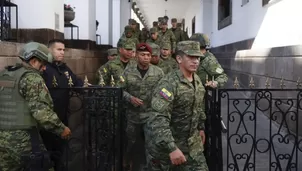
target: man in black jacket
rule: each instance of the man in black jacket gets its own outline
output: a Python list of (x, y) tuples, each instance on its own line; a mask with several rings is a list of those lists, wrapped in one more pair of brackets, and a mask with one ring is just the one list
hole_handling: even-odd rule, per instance
[[(83, 81), (77, 78), (77, 77), (71, 70), (67, 65), (67, 64), (63, 62), (64, 58), (65, 45), (63, 40), (54, 39), (49, 42), (48, 47), (54, 58), (54, 62), (46, 65), (46, 69), (43, 73), (43, 77), (47, 86), (49, 90), (54, 103), (54, 110), (57, 114), (61, 121), (66, 125), (68, 125), (68, 121), (67, 117), (69, 102), (69, 92), (68, 87), (83, 87)], [(53, 159), (55, 166), (55, 170), (59, 171), (63, 170), (60, 160), (62, 154), (64, 149), (64, 141), (59, 140), (55, 135), (44, 131), (40, 131), (41, 135), (46, 147), (48, 151), (57, 152), (55, 157)], [(70, 79), (72, 82), (71, 84)]]

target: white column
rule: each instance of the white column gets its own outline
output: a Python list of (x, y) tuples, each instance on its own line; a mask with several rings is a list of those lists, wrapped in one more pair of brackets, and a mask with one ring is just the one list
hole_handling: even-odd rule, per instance
[[(17, 6), (18, 4), (18, 28), (34, 29), (38, 29), (45, 28), (55, 30), (60, 32), (64, 32), (64, 1), (62, 0), (12, 0), (11, 2), (16, 4)], [(16, 28), (15, 19), (16, 17), (15, 8), (11, 8), (12, 28)]]
[[(78, 26), (79, 28), (79, 39), (84, 40), (90, 40), (95, 41), (96, 39), (96, 0), (85, 0), (87, 1), (79, 0), (64, 0), (64, 2), (72, 7), (74, 7), (75, 14), (75, 18), (71, 23)], [(66, 39), (70, 39), (71, 37), (71, 33), (70, 28), (65, 28), (64, 32), (65, 38)], [(77, 32), (75, 28), (73, 31), (73, 39), (77, 39)]]
[(112, 36), (111, 34), (112, 40), (111, 45), (115, 47), (117, 46), (117, 43), (121, 35), (121, 29), (120, 31), (121, 25), (121, 19), (120, 15), (121, 9), (121, 5), (120, 0), (111, 0), (112, 2), (112, 21), (112, 26), (111, 28), (112, 32)]
[(110, 26), (109, 17), (111, 9), (110, 11), (109, 7), (109, 1), (112, 1), (110, 0), (96, 0), (96, 7), (95, 5), (96, 11), (96, 20), (98, 20), (99, 24), (97, 32), (101, 37), (101, 44), (109, 44), (109, 30)]
[(212, 0), (203, 0), (202, 3), (202, 9), (201, 7), (203, 14), (202, 18), (203, 24), (202, 31), (209, 36), (210, 40), (211, 40), (212, 35), (213, 31), (213, 7), (212, 9), (213, 4)]
[(121, 26), (120, 24), (121, 34), (124, 32), (124, 28), (127, 24), (128, 26), (128, 21), (131, 17), (132, 1), (129, 2), (129, 0), (120, 0), (121, 11), (120, 14), (120, 20)]

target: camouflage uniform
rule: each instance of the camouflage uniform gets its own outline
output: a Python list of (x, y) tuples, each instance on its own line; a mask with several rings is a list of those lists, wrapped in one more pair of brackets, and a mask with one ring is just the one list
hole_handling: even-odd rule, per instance
[[(207, 51), (204, 55), (205, 55), (204, 59), (202, 60), (197, 72), (196, 72), (199, 76), (204, 85), (206, 82), (206, 77), (208, 74), (208, 80), (211, 81), (213, 76), (217, 84), (218, 87), (223, 87), (228, 80), (228, 78), (224, 71), (224, 70), (219, 63), (216, 58), (211, 52)], [(200, 44), (204, 49), (210, 45), (210, 42), (208, 38), (205, 34), (196, 33), (191, 36), (190, 40), (197, 41), (200, 43)]]
[(139, 37), (140, 44), (141, 43), (146, 42), (146, 41), (148, 38), (148, 33), (146, 28), (143, 28)]
[(179, 28), (182, 32), (183, 35), (181, 36), (185, 39), (183, 40), (189, 40), (189, 39), (188, 35), (186, 31), (182, 30), (182, 23), (177, 23), (177, 28)]
[[(117, 44), (118, 51), (120, 47), (121, 48), (126, 41), (131, 41), (135, 43), (136, 46), (139, 42), (138, 39), (135, 34), (133, 30), (130, 26), (125, 26), (124, 36), (123, 34), (122, 36), (119, 40)], [(127, 33), (129, 33), (130, 31), (132, 35), (129, 37), (127, 37)]]
[[(176, 72), (172, 72), (164, 76), (157, 85), (152, 96), (151, 104), (152, 110), (150, 113), (148, 122), (146, 123), (145, 130), (147, 146), (147, 158), (149, 171), (181, 170), (184, 171), (206, 171), (208, 170), (203, 152), (203, 146), (201, 137), (199, 134), (200, 130), (203, 126), (206, 116), (202, 109), (203, 99), (205, 92), (205, 90), (197, 74), (193, 75), (194, 79), (191, 83), (186, 79), (181, 71), (177, 70)], [(193, 56), (201, 56), (199, 48), (199, 43), (188, 41), (178, 45), (177, 49), (182, 51), (188, 55)], [(169, 154), (179, 148), (187, 159), (187, 163), (179, 166), (171, 166), (171, 162), (169, 158)]]
[[(99, 84), (100, 82), (100, 71), (104, 71), (105, 64), (103, 65), (99, 68), (97, 73), (96, 74), (96, 83)], [(108, 56), (111, 56), (118, 55), (117, 48), (112, 48), (107, 50)], [(114, 60), (118, 58), (118, 56), (114, 59), (112, 60)]]
[[(169, 28), (171, 29), (168, 29), (172, 31), (174, 35), (176, 40), (176, 44), (181, 41), (184, 41), (189, 39), (187, 38), (186, 38), (184, 33), (181, 29), (180, 27), (175, 27), (177, 28)], [(173, 22), (171, 23), (177, 23), (177, 19), (175, 18), (174, 17), (171, 21)]]
[[(151, 99), (151, 95), (152, 91), (157, 83), (162, 78), (164, 74), (162, 70), (156, 66), (150, 64), (148, 71), (143, 78), (137, 68), (137, 65), (133, 65), (127, 68), (124, 73), (125, 82), (124, 87), (124, 99), (128, 102), (127, 109), (127, 129), (126, 127), (127, 139), (128, 139), (126, 155), (129, 160), (133, 161), (134, 166), (137, 171), (137, 163), (140, 163), (140, 170), (146, 166), (141, 166), (146, 162), (137, 162), (140, 160), (144, 159), (145, 154), (143, 150), (144, 148), (143, 126), (146, 121), (148, 117), (147, 109), (150, 109)], [(142, 100), (144, 104), (141, 106), (134, 106), (129, 102), (132, 96), (136, 97)], [(135, 148), (142, 149), (135, 152)]]
[(158, 22), (156, 21), (153, 22), (153, 27), (159, 28), (158, 27)]
[(146, 41), (146, 43), (154, 43), (158, 45), (162, 44), (161, 43), (161, 37), (160, 39), (159, 34), (156, 40), (152, 39), (151, 35), (157, 33), (158, 33), (157, 28), (151, 28), (150, 31), (150, 36)]
[[(125, 64), (120, 60), (120, 56), (117, 56), (117, 58), (111, 61), (109, 61), (101, 67), (99, 68), (97, 72), (97, 77), (100, 78), (100, 75), (98, 75), (99, 74), (101, 74), (103, 78), (105, 83), (107, 86), (111, 85), (111, 77), (112, 75), (115, 82), (115, 83), (119, 84), (123, 82), (124, 80), (124, 78), (122, 76), (124, 72), (124, 70), (135, 62), (134, 60), (129, 60), (129, 62)], [(127, 49), (135, 49), (136, 45), (131, 41), (127, 41), (123, 44), (122, 48)]]
[[(172, 68), (172, 70), (178, 68), (178, 65), (175, 59), (171, 57), (171, 55), (167, 57), (163, 57), (161, 54), (161, 58), (163, 61), (163, 66), (165, 67)], [(171, 46), (170, 43), (166, 42), (163, 42), (161, 45), (161, 49), (171, 50)], [(165, 70), (167, 69), (162, 69)]]
[[(172, 48), (172, 52), (174, 52), (176, 47), (176, 39), (172, 31), (168, 29), (166, 31), (160, 30), (159, 35), (161, 39), (161, 42), (168, 42), (170, 43)], [(162, 21), (162, 24), (167, 24), (167, 21)]]
[[(38, 126), (44, 129), (53, 132), (60, 137), (66, 126), (60, 121), (53, 109), (53, 102), (46, 86), (40, 72), (24, 62), (13, 67), (12, 66), (6, 67), (6, 69), (0, 73), (0, 86), (4, 88), (1, 93), (0, 101), (1, 107), (0, 118), (0, 168), (3, 171), (18, 171), (26, 165), (21, 160), (21, 155), (29, 155), (32, 151), (31, 136), (27, 130), (32, 129), (37, 129)], [(28, 61), (33, 57), (39, 58), (44, 62), (46, 58), (50, 62), (52, 61), (52, 57), (46, 46), (33, 42), (32, 42), (25, 45), (20, 56), (24, 61)], [(40, 143), (40, 150), (45, 152), (45, 147)], [(16, 101), (11, 101), (10, 99), (14, 99)]]
[(160, 55), (160, 48), (157, 44), (153, 43), (148, 43), (149, 45), (152, 49), (152, 56), (158, 56), (159, 58), (159, 60), (157, 64), (152, 64), (158, 66), (160, 68), (161, 68), (164, 73), (165, 74), (166, 74), (172, 71), (173, 69), (174, 68), (170, 65), (168, 65), (159, 57)]
[(158, 17), (158, 31), (161, 31), (162, 26), (161, 28), (162, 25), (162, 21), (165, 19), (162, 17)]

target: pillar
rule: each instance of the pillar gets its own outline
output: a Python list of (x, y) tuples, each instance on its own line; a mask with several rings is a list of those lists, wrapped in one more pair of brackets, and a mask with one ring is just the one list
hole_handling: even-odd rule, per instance
[(200, 21), (204, 21), (202, 23), (202, 32), (206, 34), (207, 34), (210, 39), (211, 40), (213, 29), (213, 4), (212, 0), (203, 0), (201, 4), (202, 8), (201, 7), (202, 15), (202, 20)]
[[(82, 40), (86, 40), (95, 41), (96, 39), (96, 0), (84, 0), (86, 1), (80, 0), (64, 0), (65, 3), (71, 5), (69, 6), (74, 7), (75, 14), (75, 18), (71, 23), (78, 26), (79, 28), (79, 39)], [(70, 28), (65, 28), (64, 32), (65, 36), (65, 39), (70, 39), (71, 37), (71, 33)], [(77, 33), (75, 28), (73, 31), (73, 39), (77, 38)]]
[(110, 13), (111, 11), (110, 6), (110, 2), (108, 2), (112, 0), (96, 0), (96, 7), (95, 5), (96, 11), (96, 20), (98, 20), (99, 24), (98, 29), (96, 33), (100, 35), (101, 37), (101, 44), (110, 44), (109, 41), (109, 35), (110, 29), (109, 29), (111, 25), (109, 21), (110, 19)]

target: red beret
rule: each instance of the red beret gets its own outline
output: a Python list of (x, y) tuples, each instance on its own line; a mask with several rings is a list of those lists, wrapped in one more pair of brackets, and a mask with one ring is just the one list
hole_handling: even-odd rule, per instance
[(145, 51), (150, 52), (152, 55), (152, 49), (148, 44), (144, 43), (141, 43), (137, 45), (136, 51), (142, 51), (140, 52)]

